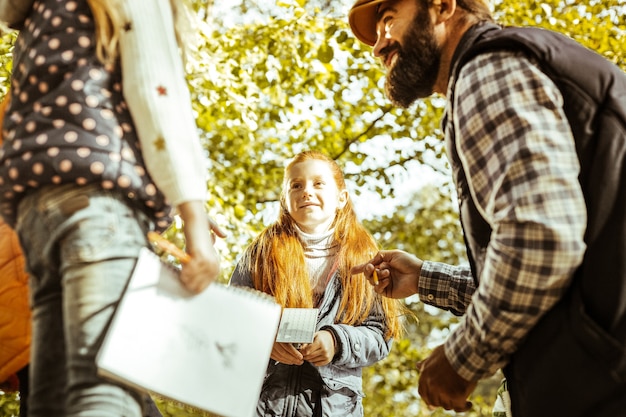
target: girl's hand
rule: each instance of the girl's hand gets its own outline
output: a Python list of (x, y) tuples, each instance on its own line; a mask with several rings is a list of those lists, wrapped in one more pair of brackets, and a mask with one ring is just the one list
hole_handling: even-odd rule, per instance
[(275, 342), (271, 353), (270, 357), (277, 362), (289, 365), (301, 365), (304, 363), (303, 356), (291, 343), (285, 343)]
[(329, 364), (332, 360), (336, 352), (335, 340), (333, 334), (328, 330), (321, 330), (315, 334), (314, 339), (312, 343), (304, 346), (300, 350), (304, 359), (305, 360), (316, 366), (323, 366)]

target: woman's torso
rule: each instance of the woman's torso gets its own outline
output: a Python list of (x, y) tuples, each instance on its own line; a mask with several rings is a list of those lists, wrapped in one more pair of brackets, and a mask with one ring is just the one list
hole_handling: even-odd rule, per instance
[(98, 183), (104, 188), (118, 190), (157, 220), (166, 219), (170, 211), (163, 196), (155, 186), (145, 168), (134, 124), (123, 97), (119, 66), (105, 66), (95, 56), (94, 21), (86, 1), (39, 0), (34, 2), (33, 9), (18, 37), (15, 47), (11, 88), (12, 98), (5, 120), (5, 143), (0, 156), (0, 212), (10, 225), (14, 223), (17, 204), (26, 193), (44, 186), (72, 183), (79, 185)]

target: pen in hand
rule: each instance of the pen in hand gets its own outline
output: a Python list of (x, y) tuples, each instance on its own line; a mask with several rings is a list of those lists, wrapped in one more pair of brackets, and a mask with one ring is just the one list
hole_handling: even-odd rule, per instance
[[(379, 283), (379, 279), (376, 271), (376, 267), (374, 267), (374, 270), (372, 275), (373, 279), (373, 283), (374, 285), (378, 285)], [(374, 257), (374, 254), (372, 253), (370, 253), (370, 257)]]
[(183, 264), (188, 263), (191, 259), (190, 255), (185, 252), (169, 241), (158, 233), (154, 231), (150, 231), (147, 235), (149, 240), (157, 246), (168, 254), (173, 256), (179, 260)]

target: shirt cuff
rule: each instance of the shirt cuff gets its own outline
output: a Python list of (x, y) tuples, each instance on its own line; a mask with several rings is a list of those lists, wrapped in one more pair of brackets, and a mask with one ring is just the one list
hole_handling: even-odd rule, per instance
[(424, 261), (421, 269), (418, 293), (421, 301), (423, 302), (451, 312), (456, 315), (462, 315), (471, 301), (472, 296), (476, 288), (471, 273), (469, 266), (454, 266), (438, 262)]

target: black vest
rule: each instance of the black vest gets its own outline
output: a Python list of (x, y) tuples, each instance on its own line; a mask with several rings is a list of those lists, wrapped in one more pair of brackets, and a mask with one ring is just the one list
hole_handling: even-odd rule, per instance
[[(603, 57), (558, 33), (536, 28), (504, 28), (486, 23), (471, 28), (464, 36), (455, 52), (450, 81), (454, 83), (463, 65), (479, 54), (491, 51), (520, 51), (536, 60), (540, 68), (558, 87), (564, 99), (564, 110), (572, 130), (581, 167), (579, 178), (588, 211), (588, 222), (585, 237), (587, 248), (582, 264), (575, 273), (573, 284), (564, 298), (540, 320), (524, 340), (504, 371), (509, 383), (515, 417), (564, 416), (626, 416), (626, 74)], [(474, 277), (478, 282), (484, 263), (484, 256), (492, 230), (479, 213), (470, 195), (466, 177), (456, 151), (454, 130), (447, 114), (444, 123), (454, 177), (458, 191), (462, 226)]]

